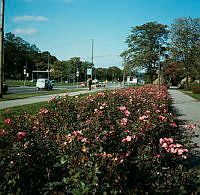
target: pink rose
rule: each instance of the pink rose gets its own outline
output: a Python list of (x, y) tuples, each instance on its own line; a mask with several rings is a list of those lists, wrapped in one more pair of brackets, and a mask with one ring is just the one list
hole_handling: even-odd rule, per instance
[(126, 110), (126, 107), (125, 106), (121, 106), (118, 108), (122, 111)]
[(162, 138), (161, 137), (159, 141), (161, 145), (162, 144), (165, 143), (165, 140)]
[(166, 149), (167, 147), (168, 149), (168, 144), (167, 143), (163, 143), (161, 147)]
[(5, 119), (5, 121), (4, 119), (5, 123), (9, 124), (11, 120), (12, 119)]
[(17, 136), (24, 137), (25, 137), (27, 133), (25, 132), (17, 132)]
[(184, 151), (182, 150), (184, 149), (178, 149), (177, 153), (179, 154), (177, 155), (182, 155)]
[(132, 113), (130, 111), (126, 110), (124, 112), (125, 116), (128, 116)]
[(165, 141), (169, 143), (173, 143), (173, 139), (171, 138), (164, 138)]

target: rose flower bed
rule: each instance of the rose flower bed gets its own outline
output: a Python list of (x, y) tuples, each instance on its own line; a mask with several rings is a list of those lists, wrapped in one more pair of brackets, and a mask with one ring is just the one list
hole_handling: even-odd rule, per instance
[(134, 194), (147, 192), (158, 193), (190, 193), (196, 190), (196, 185), (194, 181), (196, 176), (188, 171), (184, 163), (189, 156), (189, 146), (188, 142), (184, 145), (184, 141), (180, 135), (180, 129), (175, 122), (175, 116), (171, 113), (169, 108), (171, 101), (165, 87), (161, 87), (160, 92), (156, 86), (148, 85), (148, 86), (102, 92), (84, 97), (52, 97), (47, 107), (42, 109), (36, 115), (30, 116), (27, 112), (19, 116), (14, 116), (5, 119), (5, 128), (0, 131), (0, 157), (1, 161), (0, 166), (0, 192), (7, 194), (9, 193), (36, 194)]

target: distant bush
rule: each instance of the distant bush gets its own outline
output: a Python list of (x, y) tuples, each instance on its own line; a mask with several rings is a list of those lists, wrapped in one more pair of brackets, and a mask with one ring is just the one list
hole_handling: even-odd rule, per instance
[(198, 83), (194, 83), (190, 85), (189, 89), (195, 94), (200, 94), (200, 84)]
[[(167, 92), (167, 88), (161, 86), (160, 92), (156, 86), (148, 85), (143, 87), (139, 87), (102, 92), (84, 97), (77, 97), (71, 98), (67, 96), (61, 97), (57, 96), (51, 98), (48, 105), (36, 114), (32, 116), (26, 113), (23, 115), (10, 117), (5, 119), (6, 127), (0, 131), (0, 156), (1, 160), (0, 169), (0, 192), (4, 193), (43, 194), (139, 194), (146, 192), (159, 193), (190, 193), (196, 190), (196, 176), (188, 170), (184, 164), (185, 160), (190, 157), (190, 146), (189, 142), (182, 138), (182, 134), (180, 134), (180, 127), (176, 124), (175, 117), (170, 111), (171, 100)], [(192, 126), (185, 127), (192, 129)]]

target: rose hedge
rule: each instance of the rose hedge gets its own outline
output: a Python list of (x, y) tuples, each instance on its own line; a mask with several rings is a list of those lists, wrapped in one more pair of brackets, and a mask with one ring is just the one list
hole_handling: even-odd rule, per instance
[[(5, 193), (44, 194), (133, 194), (148, 192), (157, 193), (190, 193), (197, 190), (196, 179), (196, 175), (188, 170), (184, 163), (185, 159), (190, 158), (190, 141), (186, 141), (181, 128), (177, 126), (175, 116), (171, 113), (170, 108), (171, 100), (167, 92), (166, 87), (162, 86), (160, 92), (156, 86), (150, 85), (142, 87), (136, 87), (111, 91), (100, 92), (96, 94), (82, 97), (55, 96), (51, 98), (47, 107), (40, 110), (36, 115), (32, 116), (26, 113), (19, 116), (13, 116), (4, 120), (6, 124), (4, 129), (0, 130), (0, 157), (1, 161), (0, 166), (0, 192)], [(193, 126), (183, 126), (188, 129), (193, 129)]]

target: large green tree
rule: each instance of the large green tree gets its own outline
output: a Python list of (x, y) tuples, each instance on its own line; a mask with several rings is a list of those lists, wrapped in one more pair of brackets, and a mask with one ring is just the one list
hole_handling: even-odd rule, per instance
[(161, 55), (162, 56), (164, 56), (166, 50), (165, 47), (167, 43), (168, 35), (169, 32), (166, 25), (160, 24), (156, 22), (150, 22), (140, 26), (132, 27), (131, 32), (126, 41), (128, 47), (129, 48), (120, 55), (125, 59), (125, 66), (141, 68), (141, 69), (145, 69), (149, 77), (150, 82), (152, 83), (156, 74), (157, 69), (158, 70)]
[[(51, 65), (52, 64), (58, 59), (56, 57), (51, 55), (48, 51), (42, 52), (38, 49), (36, 45), (28, 43), (28, 42), (24, 40), (20, 37), (16, 37), (13, 33), (7, 33), (5, 34), (4, 43), (4, 75), (5, 79), (24, 79), (24, 68), (26, 68), (27, 74), (28, 72), (31, 77), (33, 70), (47, 70), (48, 66), (48, 61)], [(30, 80), (32, 78), (30, 77), (29, 77)]]
[(199, 61), (200, 51), (200, 18), (177, 18), (171, 26), (171, 57), (176, 60), (183, 70), (182, 74), (186, 77), (186, 86), (188, 86), (188, 81), (190, 76), (193, 80), (194, 79), (198, 78), (200, 74), (200, 65)]

